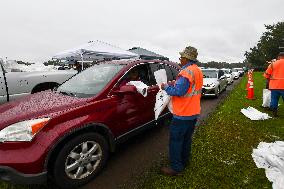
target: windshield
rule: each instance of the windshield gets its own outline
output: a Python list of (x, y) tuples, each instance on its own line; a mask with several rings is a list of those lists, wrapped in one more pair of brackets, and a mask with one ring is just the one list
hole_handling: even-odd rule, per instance
[(232, 72), (238, 72), (238, 71), (235, 67), (234, 69), (233, 67)]
[(203, 78), (217, 78), (217, 71), (213, 70), (202, 70), (203, 74)]
[(82, 98), (87, 97), (91, 97), (97, 95), (108, 83), (124, 66), (125, 65), (105, 64), (98, 64), (100, 65), (95, 65), (87, 69), (76, 75), (64, 83), (60, 86), (58, 88), (56, 91), (67, 95), (74, 96)]

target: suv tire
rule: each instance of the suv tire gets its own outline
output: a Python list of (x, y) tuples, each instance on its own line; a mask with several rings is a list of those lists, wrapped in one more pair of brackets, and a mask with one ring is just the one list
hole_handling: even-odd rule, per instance
[(105, 165), (108, 158), (109, 152), (109, 147), (107, 142), (105, 138), (99, 134), (95, 133), (85, 133), (77, 136), (72, 139), (65, 144), (60, 151), (55, 159), (55, 162), (52, 171), (52, 180), (54, 184), (60, 188), (65, 189), (69, 189), (76, 188), (87, 183), (93, 179), (102, 169)]

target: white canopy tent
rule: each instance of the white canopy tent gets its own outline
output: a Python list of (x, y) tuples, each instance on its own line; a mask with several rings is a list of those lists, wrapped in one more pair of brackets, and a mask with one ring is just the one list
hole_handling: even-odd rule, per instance
[(79, 46), (75, 48), (58, 53), (52, 57), (52, 59), (65, 60), (75, 60), (84, 62), (85, 61), (91, 61), (107, 59), (114, 59), (112, 58), (121, 59), (137, 58), (140, 56), (136, 54), (129, 51), (124, 50), (120, 48), (101, 41), (96, 40), (98, 41), (91, 41), (85, 44)]

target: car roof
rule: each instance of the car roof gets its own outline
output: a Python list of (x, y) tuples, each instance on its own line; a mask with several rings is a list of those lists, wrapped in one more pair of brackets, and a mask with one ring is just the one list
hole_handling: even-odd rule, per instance
[(168, 64), (179, 68), (179, 65), (177, 63), (168, 61), (156, 60), (151, 60), (135, 59), (129, 59), (125, 60), (116, 60), (100, 62), (97, 64), (111, 64), (128, 65), (133, 65), (146, 62), (149, 63), (168, 63)]

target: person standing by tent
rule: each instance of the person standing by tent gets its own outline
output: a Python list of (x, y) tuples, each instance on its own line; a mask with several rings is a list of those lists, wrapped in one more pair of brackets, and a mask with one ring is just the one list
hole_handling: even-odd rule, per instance
[(168, 95), (172, 96), (173, 118), (170, 127), (169, 151), (170, 167), (165, 167), (161, 168), (161, 172), (166, 175), (173, 176), (181, 174), (189, 160), (191, 155), (191, 150), (192, 136), (194, 132), (196, 122), (201, 110), (200, 104), (201, 94), (203, 83), (203, 74), (199, 67), (196, 65), (197, 61), (197, 57), (198, 53), (196, 48), (189, 46), (184, 49), (184, 51), (180, 53), (180, 61), (182, 68), (180, 72), (174, 85), (162, 84), (161, 89), (165, 90)]
[(270, 108), (273, 112), (273, 116), (277, 117), (278, 115), (278, 110), (277, 112), (278, 106), (278, 102), (281, 95), (284, 102), (284, 52), (280, 52), (278, 56), (278, 60), (275, 61), (270, 64), (264, 74), (264, 76), (269, 84), (269, 88), (271, 91), (271, 99)]
[(76, 71), (77, 69), (78, 73), (82, 71), (82, 65), (77, 61), (76, 60), (74, 64)]

